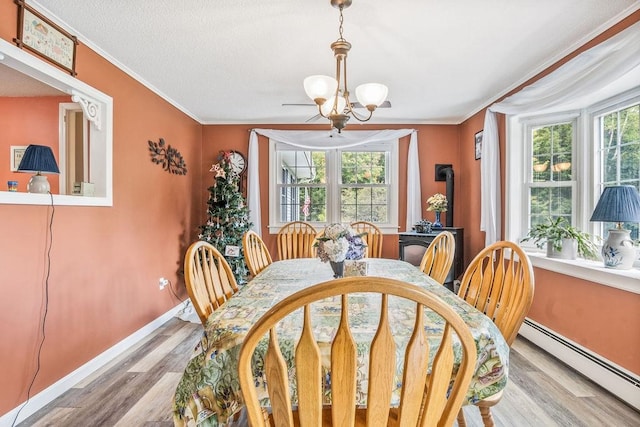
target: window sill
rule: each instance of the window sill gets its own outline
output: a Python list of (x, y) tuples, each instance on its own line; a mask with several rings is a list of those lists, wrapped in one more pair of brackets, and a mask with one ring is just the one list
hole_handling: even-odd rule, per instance
[(64, 195), (54, 194), (53, 198), (48, 194), (40, 194), (21, 192), (16, 192), (0, 191), (0, 204), (29, 205), (44, 205), (65, 206), (112, 206), (112, 199), (105, 197), (94, 197), (70, 195)]
[(549, 258), (542, 252), (527, 252), (531, 260), (533, 266), (539, 268), (578, 278), (618, 289), (637, 294), (640, 294), (640, 271), (637, 267), (627, 270), (620, 270), (605, 268), (601, 262), (580, 259), (574, 260), (564, 260)]

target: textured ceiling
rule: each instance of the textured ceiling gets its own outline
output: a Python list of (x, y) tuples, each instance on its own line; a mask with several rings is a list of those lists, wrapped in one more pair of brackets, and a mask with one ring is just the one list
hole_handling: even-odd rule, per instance
[[(28, 2), (91, 47), (201, 123), (302, 123), (316, 114), (314, 107), (284, 107), (282, 103), (308, 103), (301, 81), (310, 74), (335, 74), (335, 63), (329, 45), (338, 38), (338, 11), (330, 6), (329, 0), (216, 1), (208, 0), (177, 1), (173, 0), (40, 0)], [(348, 83), (352, 92), (358, 84), (374, 81), (387, 84), (392, 108), (377, 110), (372, 123), (459, 123), (489, 103), (525, 81), (640, 7), (638, 0), (354, 0), (353, 5), (344, 11), (344, 36), (353, 46), (348, 58)]]

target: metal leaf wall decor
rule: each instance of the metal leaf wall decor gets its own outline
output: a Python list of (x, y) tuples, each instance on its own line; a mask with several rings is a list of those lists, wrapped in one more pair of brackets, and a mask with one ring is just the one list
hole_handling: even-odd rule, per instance
[(173, 174), (182, 175), (186, 175), (187, 171), (186, 165), (182, 156), (178, 150), (165, 143), (164, 139), (160, 138), (158, 143), (150, 140), (148, 141), (151, 160), (153, 163), (162, 165), (163, 169)]

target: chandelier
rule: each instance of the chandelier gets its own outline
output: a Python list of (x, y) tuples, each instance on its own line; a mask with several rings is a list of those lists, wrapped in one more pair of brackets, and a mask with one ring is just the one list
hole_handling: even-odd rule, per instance
[[(377, 83), (367, 83), (356, 87), (356, 98), (360, 105), (355, 105), (350, 100), (350, 95), (347, 84), (347, 55), (352, 46), (343, 36), (343, 10), (351, 5), (352, 0), (330, 0), (332, 6), (339, 9), (339, 38), (330, 45), (336, 60), (336, 78), (317, 74), (304, 79), (304, 87), (306, 94), (317, 104), (320, 115), (330, 120), (331, 126), (340, 132), (346, 125), (351, 116), (361, 122), (365, 122), (372, 118), (374, 110), (385, 101), (389, 90), (385, 85)], [(368, 110), (368, 114), (361, 115), (355, 111), (353, 107), (364, 107)]]

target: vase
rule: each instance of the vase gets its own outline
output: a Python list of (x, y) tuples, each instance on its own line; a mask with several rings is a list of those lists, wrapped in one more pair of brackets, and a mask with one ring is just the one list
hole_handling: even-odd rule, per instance
[(332, 269), (334, 273), (334, 278), (339, 278), (343, 277), (344, 271), (344, 261), (340, 262), (329, 261)]
[(602, 254), (605, 267), (616, 269), (631, 269), (637, 257), (636, 251), (634, 247), (633, 242), (630, 237), (630, 230), (620, 229), (611, 229), (607, 238), (602, 247)]
[(431, 227), (434, 228), (442, 228), (443, 226), (440, 221), (441, 213), (441, 212), (436, 211), (435, 214), (435, 222), (431, 224)]
[(571, 260), (575, 260), (577, 257), (578, 243), (576, 239), (563, 238), (562, 243), (561, 250), (557, 251), (554, 247), (553, 242), (547, 241), (547, 257), (551, 258), (555, 258)]

